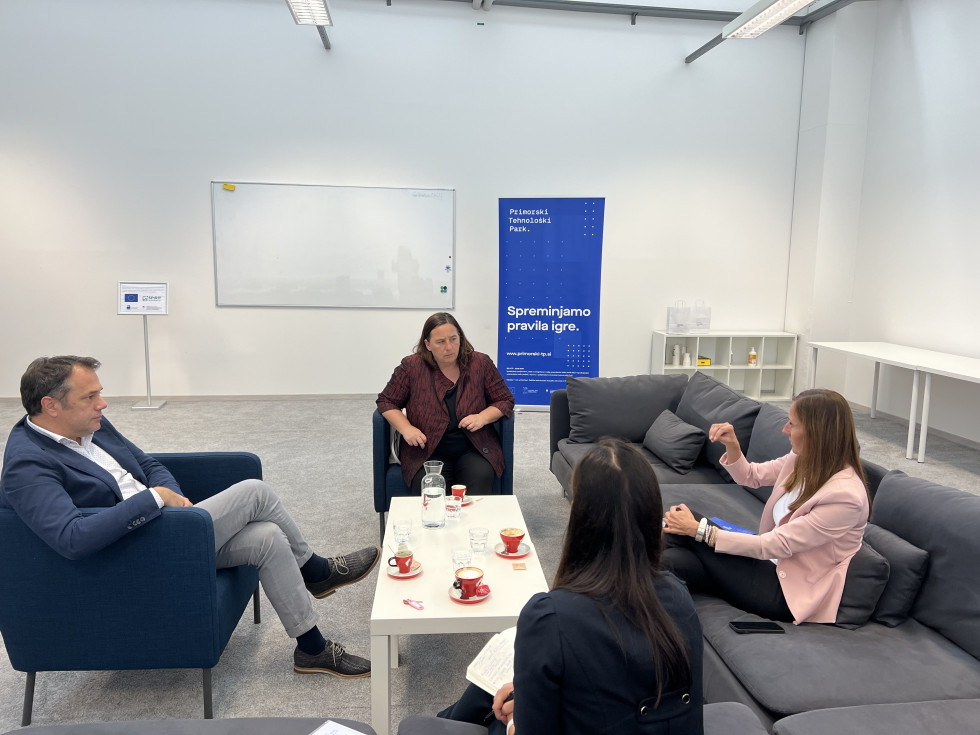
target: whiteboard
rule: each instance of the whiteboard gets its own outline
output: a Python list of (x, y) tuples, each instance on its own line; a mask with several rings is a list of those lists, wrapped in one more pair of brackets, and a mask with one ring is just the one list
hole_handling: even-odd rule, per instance
[(215, 181), (211, 182), (216, 300), (217, 306), (354, 307), (411, 308), (441, 310), (454, 308), (454, 254), (455, 191), (450, 189), (423, 189), (273, 184)]

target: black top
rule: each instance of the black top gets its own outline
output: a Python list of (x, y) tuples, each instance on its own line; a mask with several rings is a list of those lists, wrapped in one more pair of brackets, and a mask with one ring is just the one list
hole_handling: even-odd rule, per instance
[(445, 394), (445, 403), (449, 416), (447, 429), (434, 453), (436, 456), (449, 457), (457, 457), (463, 455), (472, 448), (472, 444), (467, 437), (465, 431), (458, 426), (459, 422), (456, 410), (457, 383)]

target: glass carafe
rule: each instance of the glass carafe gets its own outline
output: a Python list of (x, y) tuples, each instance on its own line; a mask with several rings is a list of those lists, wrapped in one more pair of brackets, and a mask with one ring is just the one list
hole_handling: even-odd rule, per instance
[(422, 509), (421, 514), (423, 528), (441, 528), (445, 526), (446, 519), (445, 506), (445, 497), (446, 483), (441, 474), (443, 463), (438, 461), (427, 461), (423, 464), (426, 473), (423, 478), (421, 484)]

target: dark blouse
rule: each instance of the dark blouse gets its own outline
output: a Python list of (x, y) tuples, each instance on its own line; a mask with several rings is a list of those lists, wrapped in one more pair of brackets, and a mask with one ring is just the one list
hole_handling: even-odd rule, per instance
[(674, 575), (666, 573), (654, 583), (659, 600), (680, 631), (687, 647), (692, 665), (692, 686), (665, 686), (659, 706), (655, 706), (656, 669), (649, 643), (641, 631), (617, 612), (607, 608), (605, 616), (595, 601), (583, 595), (561, 590), (534, 595), (525, 606), (519, 618), (515, 643), (514, 714), (517, 733), (548, 733), (554, 735), (657, 735), (669, 733), (702, 734), (702, 664), (703, 644), (701, 627), (688, 589)]

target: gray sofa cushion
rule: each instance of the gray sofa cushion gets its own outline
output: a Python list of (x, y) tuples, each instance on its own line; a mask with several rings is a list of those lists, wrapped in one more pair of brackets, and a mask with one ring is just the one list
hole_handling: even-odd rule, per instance
[(661, 485), (667, 484), (688, 485), (700, 485), (727, 484), (721, 476), (713, 467), (705, 463), (699, 462), (689, 471), (684, 473), (679, 473), (668, 466), (658, 457), (641, 445), (635, 445), (653, 466)]
[(612, 378), (569, 378), (566, 383), (570, 417), (570, 429), (569, 440), (576, 443), (594, 442), (605, 436), (619, 437), (631, 442), (641, 442), (654, 420), (665, 410), (674, 410), (687, 383), (685, 374), (669, 375), (642, 375)]
[(896, 534), (915, 546), (929, 552), (929, 569), (918, 596), (910, 611), (911, 617), (934, 629), (976, 657), (980, 657), (980, 587), (977, 583), (976, 564), (980, 554), (980, 496), (908, 476), (894, 469), (881, 480), (873, 507), (873, 519), (876, 524)]
[[(749, 462), (766, 462), (784, 456), (790, 452), (791, 448), (788, 436), (782, 431), (788, 420), (788, 413), (784, 410), (763, 402), (753, 426), (750, 440), (745, 456)], [(762, 486), (758, 488), (745, 487), (747, 491), (752, 493), (765, 503), (771, 494), (773, 486)]]
[(880, 623), (893, 627), (905, 621), (924, 580), (928, 566), (929, 558), (928, 552), (918, 548), (891, 532), (869, 522), (864, 533), (865, 542), (869, 544), (888, 561), (890, 570), (888, 582), (877, 604), (873, 617)]
[(788, 421), (788, 412), (770, 404), (762, 403), (760, 407), (752, 429), (751, 437), (745, 454), (748, 462), (766, 462), (784, 456), (791, 451), (790, 437), (782, 432)]
[[(760, 409), (759, 403), (740, 395), (727, 386), (700, 372), (692, 375), (675, 411), (676, 415), (684, 421), (701, 429), (707, 433), (713, 423), (731, 422), (741, 446), (748, 447), (753, 426)], [(701, 456), (716, 468), (728, 482), (732, 482), (730, 476), (719, 461), (725, 452), (724, 446), (717, 442), (706, 442)]]
[(975, 735), (980, 717), (980, 699), (945, 701), (915, 702), (899, 704), (886, 704), (827, 709), (803, 713), (779, 720), (772, 731), (774, 735), (843, 735), (847, 733), (859, 733), (863, 735), (908, 735), (914, 733), (940, 733), (944, 735)]
[(767, 731), (753, 712), (745, 705), (735, 702), (718, 702), (703, 705), (703, 713), (704, 735), (767, 735)]
[(888, 470), (880, 465), (876, 464), (865, 459), (861, 459), (862, 468), (863, 468), (870, 496), (873, 500), (881, 480), (887, 474)]
[[(289, 717), (249, 717), (220, 719), (143, 720), (69, 724), (65, 725), (38, 725), (12, 731), (24, 735), (131, 735), (136, 732), (142, 735), (308, 735), (328, 721), (323, 718)], [(332, 722), (340, 724), (366, 735), (376, 735), (376, 731), (364, 723), (338, 718), (329, 718)]]
[(739, 486), (731, 484), (661, 484), (662, 503), (665, 508), (681, 503), (685, 504), (694, 511), (710, 518), (715, 517), (754, 531), (758, 529), (760, 519), (764, 504)]
[[(702, 485), (724, 484), (725, 482), (717, 471), (709, 465), (700, 463), (687, 473), (679, 473), (669, 467), (659, 458), (640, 444), (634, 442), (633, 447), (639, 450), (653, 467), (661, 484)], [(566, 438), (558, 441), (558, 452), (552, 459), (552, 468), (554, 472), (561, 464), (567, 464), (569, 468), (568, 477), (569, 484), (571, 470), (592, 447), (593, 443), (574, 444)], [(564, 473), (559, 470), (556, 474), (561, 482)], [(558, 463), (556, 459), (563, 460)]]
[(945, 637), (911, 619), (893, 629), (871, 622), (855, 630), (843, 630), (835, 626), (814, 624), (784, 625), (787, 634), (777, 636), (739, 635), (729, 629), (728, 622), (737, 619), (757, 619), (716, 598), (696, 596), (696, 605), (706, 641), (755, 700), (768, 710), (785, 715), (816, 709), (876, 703), (892, 703), (939, 699), (963, 699), (980, 697), (980, 663)]
[(678, 473), (685, 474), (692, 469), (700, 453), (707, 436), (704, 431), (683, 421), (670, 411), (665, 409), (655, 420), (644, 437), (643, 446), (659, 458), (669, 467)]
[(871, 617), (888, 581), (890, 569), (888, 561), (865, 541), (850, 561), (845, 578), (845, 584), (836, 619), (836, 624), (841, 627), (855, 628), (865, 624)]

